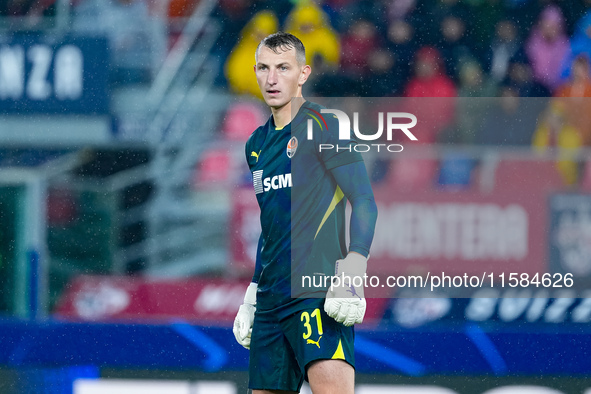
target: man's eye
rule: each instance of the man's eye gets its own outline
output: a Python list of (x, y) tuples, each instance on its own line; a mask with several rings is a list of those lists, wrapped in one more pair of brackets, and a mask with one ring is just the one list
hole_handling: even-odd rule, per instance
[(287, 70), (287, 67), (286, 66), (282, 66), (281, 69), (283, 71)]

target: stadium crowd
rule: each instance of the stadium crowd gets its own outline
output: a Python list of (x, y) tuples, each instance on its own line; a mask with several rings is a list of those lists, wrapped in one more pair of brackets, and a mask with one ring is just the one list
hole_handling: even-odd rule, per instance
[(225, 72), (229, 86), (237, 93), (261, 94), (245, 82), (252, 75), (237, 65), (250, 60), (252, 50), (266, 34), (281, 29), (301, 37), (307, 49), (308, 61), (323, 79), (312, 84), (316, 95), (345, 96), (352, 95), (369, 97), (406, 95), (427, 97), (462, 96), (494, 96), (495, 88), (509, 87), (522, 97), (536, 97), (567, 93), (561, 86), (569, 82), (574, 59), (581, 54), (588, 57), (591, 51), (591, 14), (585, 9), (591, 4), (586, 0), (562, 1), (534, 0), (401, 0), (361, 1), (343, 0), (280, 2), (247, 0), (233, 1), (221, 0), (217, 11), (224, 26), (219, 48), (224, 55), (228, 55)]
[[(261, 97), (252, 70), (253, 54), (261, 38), (278, 30), (284, 30), (301, 38), (307, 50), (307, 60), (314, 71), (304, 90), (304, 95), (320, 97), (420, 97), (424, 98), (453, 97), (450, 109), (431, 101), (427, 116), (433, 120), (433, 126), (421, 134), (421, 143), (425, 145), (433, 143), (498, 146), (531, 146), (541, 152), (555, 148), (568, 155), (591, 143), (591, 99), (571, 99), (591, 96), (590, 64), (591, 45), (591, 0), (560, 1), (538, 0), (357, 0), (339, 0), (276, 2), (261, 0), (220, 0), (217, 12), (218, 18), (223, 24), (223, 33), (219, 40), (218, 55), (225, 60), (223, 84), (236, 94)], [(578, 182), (580, 164), (571, 159), (557, 161), (556, 167), (567, 185)], [(443, 163), (428, 165), (424, 161), (419, 166), (427, 179), (435, 177)], [(483, 98), (498, 97), (494, 100), (464, 100), (460, 98)]]

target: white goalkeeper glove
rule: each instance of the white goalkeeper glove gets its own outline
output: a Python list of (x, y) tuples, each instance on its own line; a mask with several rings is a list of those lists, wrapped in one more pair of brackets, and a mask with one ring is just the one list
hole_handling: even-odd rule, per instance
[(234, 321), (233, 330), (234, 335), (238, 343), (247, 349), (250, 349), (251, 336), (254, 319), (254, 315), (256, 310), (256, 294), (258, 285), (253, 282), (248, 287), (245, 294), (243, 303), (240, 307)]
[(331, 286), (327, 292), (324, 307), (325, 312), (338, 322), (348, 326), (362, 322), (366, 309), (366, 301), (364, 297), (364, 283), (367, 266), (367, 258), (355, 252), (348, 254), (345, 258), (336, 262), (335, 273)]

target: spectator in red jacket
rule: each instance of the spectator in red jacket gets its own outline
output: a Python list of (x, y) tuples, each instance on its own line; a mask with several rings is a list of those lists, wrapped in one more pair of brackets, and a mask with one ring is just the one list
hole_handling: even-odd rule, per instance
[(451, 79), (445, 75), (441, 57), (439, 51), (433, 47), (423, 47), (417, 51), (415, 56), (414, 71), (414, 77), (412, 77), (406, 86), (405, 92), (405, 96), (410, 97), (456, 97), (456, 89)]
[(342, 40), (342, 47), (341, 68), (346, 74), (361, 75), (365, 75), (369, 73), (368, 59), (371, 53), (375, 51), (378, 47), (378, 38), (375, 26), (369, 21), (365, 19), (361, 19), (353, 23), (345, 35)]
[(439, 52), (434, 47), (423, 47), (416, 52), (414, 67), (414, 75), (406, 86), (404, 96), (411, 98), (423, 98), (407, 100), (408, 110), (420, 119), (420, 132), (419, 140), (424, 143), (431, 143), (436, 142), (438, 134), (453, 121), (455, 108), (455, 101), (451, 99), (437, 99), (446, 97), (448, 98), (457, 96), (456, 88), (453, 82), (443, 71), (442, 59)]

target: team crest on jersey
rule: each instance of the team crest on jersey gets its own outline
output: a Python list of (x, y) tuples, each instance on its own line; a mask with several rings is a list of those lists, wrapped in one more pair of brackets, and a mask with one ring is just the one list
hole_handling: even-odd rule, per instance
[(296, 137), (294, 135), (289, 141), (287, 145), (287, 148), (286, 153), (289, 158), (291, 158), (294, 156), (298, 146), (298, 141)]

